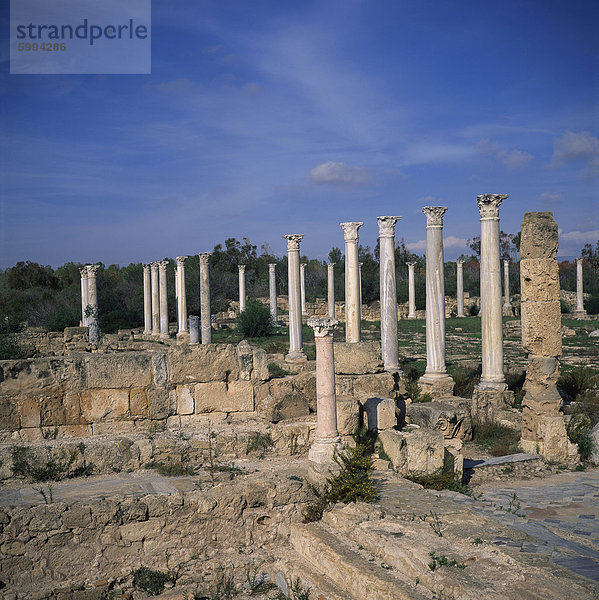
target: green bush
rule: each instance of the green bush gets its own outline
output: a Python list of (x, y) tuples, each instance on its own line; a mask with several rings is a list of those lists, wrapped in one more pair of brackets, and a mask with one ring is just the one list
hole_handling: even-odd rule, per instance
[(468, 309), (468, 315), (471, 316), (477, 316), (479, 313), (479, 309), (476, 305), (472, 304)]
[(30, 353), (19, 343), (17, 337), (12, 333), (4, 334), (0, 333), (0, 360), (10, 360), (27, 358)]
[(159, 595), (164, 589), (165, 585), (169, 582), (170, 578), (168, 574), (160, 571), (150, 569), (143, 566), (132, 572), (133, 578), (133, 584), (135, 588), (153, 596)]
[(585, 302), (585, 308), (588, 314), (595, 315), (599, 314), (599, 294), (592, 294)]
[(560, 299), (560, 309), (562, 314), (572, 313), (571, 312), (571, 308), (569, 303), (563, 299)]
[(583, 433), (582, 433), (578, 439), (578, 451), (580, 460), (584, 462), (589, 460), (593, 451), (594, 447), (594, 442), (589, 429)]
[(576, 367), (560, 376), (557, 382), (558, 391), (566, 400), (573, 401), (580, 395), (584, 394), (584, 392), (592, 387), (592, 376), (590, 371), (584, 367)]
[(473, 441), (482, 447), (493, 456), (502, 456), (519, 452), (520, 434), (515, 430), (492, 421), (478, 420), (472, 420)]
[(270, 312), (268, 308), (252, 298), (251, 299), (247, 301), (246, 310), (240, 313), (237, 320), (237, 328), (244, 338), (261, 337), (266, 337), (272, 334), (273, 328)]
[(63, 305), (57, 305), (51, 314), (44, 319), (44, 326), (47, 331), (56, 332), (63, 331), (66, 327), (77, 326), (80, 320), (80, 314), (78, 310), (67, 307)]
[(281, 367), (276, 363), (272, 362), (268, 364), (269, 374), (271, 378), (278, 378), (285, 377), (291, 373)]
[(471, 398), (475, 387), (480, 382), (480, 375), (479, 370), (465, 367), (458, 366), (448, 368), (449, 375), (454, 379), (454, 395), (463, 398)]

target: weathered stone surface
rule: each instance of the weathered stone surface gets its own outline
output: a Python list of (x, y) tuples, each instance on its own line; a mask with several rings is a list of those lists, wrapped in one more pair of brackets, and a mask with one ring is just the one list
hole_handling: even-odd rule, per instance
[(131, 388), (130, 393), (130, 414), (134, 417), (148, 417), (148, 391), (144, 388)]
[(93, 389), (82, 392), (81, 397), (81, 410), (83, 419), (89, 423), (107, 420), (121, 419), (126, 418), (129, 414), (129, 389), (111, 389), (105, 390)]
[(394, 469), (403, 474), (431, 474), (437, 472), (443, 468), (445, 453), (444, 437), (439, 431), (423, 429), (407, 432), (401, 432), (393, 430), (387, 430), (380, 433), (379, 437), (385, 451), (390, 457)]
[(373, 341), (368, 342), (346, 343), (339, 342), (334, 344), (335, 360), (335, 370), (336, 374), (355, 374), (378, 373), (383, 371), (380, 343)]
[(533, 301), (542, 302), (549, 302), (553, 301), (560, 296), (559, 282), (559, 269), (556, 259), (522, 259), (520, 263), (521, 291), (521, 302)]
[(171, 384), (198, 382), (233, 381), (239, 379), (239, 371), (237, 355), (235, 347), (231, 345), (208, 344), (208, 345), (170, 347), (167, 358), (169, 380)]
[(558, 245), (558, 227), (554, 220), (551, 212), (531, 212), (525, 213), (521, 231), (520, 252), (521, 259), (553, 259), (556, 257)]
[(526, 353), (542, 356), (558, 356), (562, 355), (561, 334), (561, 311), (559, 299), (551, 302), (543, 302), (533, 301), (523, 302), (521, 306), (522, 334), (522, 346)]
[(358, 429), (359, 425), (360, 406), (358, 402), (355, 398), (346, 396), (337, 396), (336, 401), (337, 424), (337, 428), (340, 435), (345, 436), (351, 435)]
[(440, 431), (446, 439), (454, 438), (465, 439), (470, 439), (472, 434), (472, 429), (470, 419), (468, 412), (464, 406), (460, 407), (447, 403), (442, 402), (418, 403), (412, 403), (406, 407), (406, 415), (410, 422), (418, 425), (422, 428), (434, 429)]
[(149, 354), (138, 352), (122, 352), (117, 354), (93, 354), (88, 357), (86, 362), (87, 376), (87, 383), (89, 388), (115, 388), (142, 387), (151, 385), (151, 358)]
[(364, 412), (364, 422), (369, 431), (381, 431), (394, 428), (397, 424), (396, 408), (396, 404), (394, 400), (389, 398), (384, 398), (372, 397), (364, 400), (361, 404)]
[(391, 398), (395, 397), (396, 383), (396, 377), (394, 373), (382, 372), (384, 373), (358, 375), (353, 378), (353, 394), (358, 398), (364, 398), (376, 396), (386, 398)]
[(194, 397), (192, 385), (178, 385), (176, 388), (176, 413), (182, 415), (194, 414)]
[(41, 424), (41, 409), (39, 401), (36, 397), (30, 397), (25, 399), (21, 402), (19, 407), (20, 421), (20, 427), (39, 427)]
[(249, 411), (254, 411), (254, 400), (252, 383), (248, 381), (234, 381), (228, 384), (224, 382), (204, 383), (196, 384), (194, 388), (195, 412), (200, 413), (218, 411), (230, 412)]
[(301, 390), (294, 386), (294, 377), (285, 377), (271, 380), (268, 385), (261, 385), (257, 396), (256, 409), (263, 418), (275, 423), (282, 420), (308, 415), (310, 411), (308, 396)]
[(264, 381), (268, 380), (270, 376), (268, 366), (268, 356), (265, 350), (260, 348), (253, 348), (253, 368), (251, 376), (252, 380)]
[(86, 325), (86, 327), (66, 327), (64, 330), (64, 342), (71, 342), (78, 339), (83, 339), (88, 340), (88, 335), (89, 329)]
[(252, 349), (247, 340), (243, 340), (236, 346), (236, 350), (239, 368), (239, 379), (246, 381), (250, 380), (253, 368), (253, 354)]

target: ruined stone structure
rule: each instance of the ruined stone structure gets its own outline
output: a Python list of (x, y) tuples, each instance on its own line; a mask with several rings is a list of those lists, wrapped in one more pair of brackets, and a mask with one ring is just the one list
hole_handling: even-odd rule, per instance
[(562, 352), (561, 335), (561, 317), (559, 287), (559, 273), (556, 257), (558, 246), (558, 229), (551, 212), (526, 212), (522, 224), (520, 249), (522, 346), (528, 356), (522, 418), (522, 447), (525, 452), (539, 453), (548, 460), (567, 461), (569, 453), (569, 444), (563, 417), (560, 411), (562, 401), (556, 387), (559, 376), (559, 358)]
[(358, 259), (359, 228), (363, 225), (363, 222), (345, 222), (340, 224), (344, 232), (345, 252), (345, 302), (346, 342), (351, 343), (355, 343), (361, 341), (360, 314), (360, 281)]

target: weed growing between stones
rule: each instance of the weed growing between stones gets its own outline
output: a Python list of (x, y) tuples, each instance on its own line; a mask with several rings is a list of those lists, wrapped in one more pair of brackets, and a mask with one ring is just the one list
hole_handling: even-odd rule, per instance
[(373, 466), (372, 457), (367, 447), (358, 443), (355, 447), (335, 455), (334, 459), (340, 468), (339, 472), (333, 476), (328, 478), (322, 489), (318, 490), (314, 486), (310, 486), (316, 497), (303, 511), (303, 519), (305, 523), (320, 520), (324, 511), (337, 502), (347, 503), (354, 502), (367, 502), (371, 503), (376, 501), (376, 490), (374, 482), (370, 476)]
[(173, 459), (172, 457), (168, 456), (165, 462), (153, 460), (145, 465), (145, 468), (157, 470), (161, 475), (171, 477), (190, 475), (195, 474), (195, 467), (190, 462), (190, 458), (187, 450), (182, 450), (178, 459)]
[(249, 453), (255, 452), (258, 454), (259, 458), (263, 458), (267, 450), (271, 448), (274, 444), (270, 433), (265, 434), (260, 432), (254, 432), (249, 439), (247, 445), (246, 450), (246, 454), (251, 454)]
[(460, 569), (465, 569), (466, 567), (465, 563), (459, 562), (454, 559), (450, 560), (444, 555), (437, 556), (435, 550), (428, 553), (431, 559), (428, 565), (430, 570), (434, 572), (438, 568), (443, 566), (459, 568)]
[(133, 579), (133, 584), (135, 588), (152, 596), (156, 596), (162, 593), (166, 585), (170, 580), (169, 575), (165, 572), (154, 570), (144, 566), (132, 571)]
[(518, 373), (511, 372), (507, 372), (505, 376), (508, 389), (514, 392), (514, 396), (515, 400), (514, 405), (515, 408), (521, 408), (523, 397), (524, 399), (524, 391), (523, 387), (525, 382), (526, 376), (526, 370)]
[(592, 387), (592, 376), (589, 370), (581, 366), (580, 367), (576, 367), (562, 374), (557, 381), (558, 390), (564, 399), (571, 401), (576, 400), (578, 396), (584, 395), (585, 391)]
[(491, 421), (479, 420), (476, 419), (472, 421), (473, 441), (484, 449), (493, 456), (502, 456), (512, 454), (520, 451), (520, 433), (510, 428)]
[(461, 366), (453, 366), (448, 369), (448, 373), (454, 380), (454, 395), (463, 398), (471, 398), (475, 387), (480, 382), (480, 373), (478, 369), (474, 369)]
[(276, 363), (272, 362), (268, 364), (269, 374), (271, 378), (279, 378), (284, 377), (290, 375), (290, 372), (281, 367)]
[(425, 489), (441, 490), (445, 489), (466, 495), (473, 496), (472, 490), (461, 482), (460, 478), (451, 473), (441, 470), (434, 473), (425, 475), (410, 474), (405, 476), (405, 478), (413, 482), (422, 485)]
[(408, 397), (412, 399), (412, 402), (432, 402), (432, 397), (427, 393), (422, 393), (417, 379), (423, 374), (418, 368), (413, 365), (407, 365), (404, 369), (404, 373), (402, 380)]
[(297, 578), (293, 583), (290, 590), (290, 595), (286, 596), (281, 590), (275, 598), (275, 600), (310, 600), (310, 588), (304, 589), (299, 578)]
[(81, 467), (73, 467), (77, 456), (77, 451), (73, 450), (67, 455), (66, 451), (62, 451), (60, 458), (50, 458), (49, 453), (45, 462), (41, 462), (34, 454), (31, 448), (24, 446), (12, 446), (11, 453), (13, 465), (12, 467), (13, 475), (30, 479), (37, 482), (54, 481), (58, 481), (64, 479), (90, 475), (93, 469), (93, 465), (84, 463)]

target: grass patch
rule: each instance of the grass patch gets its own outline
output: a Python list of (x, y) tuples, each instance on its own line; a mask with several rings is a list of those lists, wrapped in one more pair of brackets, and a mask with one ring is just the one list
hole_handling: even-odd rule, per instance
[(466, 495), (471, 496), (473, 495), (472, 490), (466, 485), (462, 484), (460, 478), (449, 472), (444, 472), (442, 469), (432, 474), (422, 475), (410, 474), (404, 477), (413, 482), (421, 485), (425, 488), (439, 491), (445, 489)]
[(195, 467), (190, 462), (190, 457), (186, 451), (182, 451), (179, 458), (175, 459), (169, 456), (167, 457), (166, 461), (158, 461), (154, 460), (145, 464), (145, 468), (157, 470), (161, 475), (170, 477), (194, 475), (195, 473)]
[(290, 375), (290, 372), (281, 367), (276, 363), (272, 362), (268, 364), (269, 374), (271, 378), (281, 378)]
[(516, 431), (510, 428), (491, 421), (473, 420), (472, 425), (473, 441), (493, 456), (502, 456), (520, 452), (520, 434)]
[(480, 373), (478, 369), (474, 369), (461, 366), (449, 366), (448, 371), (449, 375), (454, 379), (454, 395), (463, 398), (471, 398), (475, 387), (480, 382)]
[(576, 367), (562, 374), (557, 381), (558, 390), (564, 399), (571, 401), (575, 400), (580, 395), (584, 394), (585, 391), (591, 388), (593, 384), (592, 375), (589, 370), (584, 367)]
[(269, 433), (265, 434), (260, 432), (254, 432), (250, 437), (247, 444), (246, 449), (246, 454), (257, 453), (261, 457), (263, 457), (267, 450), (274, 446), (274, 443), (270, 434)]
[(31, 448), (24, 446), (14, 446), (11, 448), (12, 466), (13, 475), (30, 479), (36, 482), (57, 481), (64, 479), (85, 476), (89, 476), (93, 469), (93, 465), (89, 465), (84, 462), (83, 466), (73, 467), (79, 453), (75, 450), (69, 452), (63, 451), (60, 457), (50, 458), (49, 455), (45, 461), (41, 461), (36, 457)]

